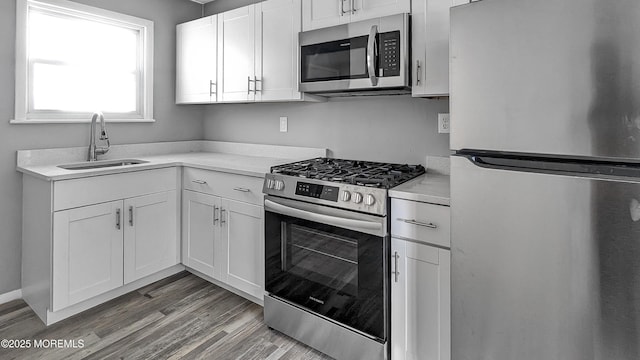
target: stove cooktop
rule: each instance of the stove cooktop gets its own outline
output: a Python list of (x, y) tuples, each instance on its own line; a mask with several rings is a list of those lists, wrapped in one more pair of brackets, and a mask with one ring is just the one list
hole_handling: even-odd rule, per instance
[(271, 173), (296, 177), (377, 188), (388, 189), (394, 187), (425, 173), (425, 168), (421, 165), (415, 165), (384, 163), (341, 159), (322, 158), (313, 159), (275, 166), (271, 168)]

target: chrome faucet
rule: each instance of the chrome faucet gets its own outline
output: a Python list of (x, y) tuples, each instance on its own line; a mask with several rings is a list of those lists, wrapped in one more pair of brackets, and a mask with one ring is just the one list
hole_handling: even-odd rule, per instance
[[(98, 155), (103, 155), (109, 151), (110, 144), (106, 129), (105, 124), (104, 116), (102, 112), (98, 111), (93, 114), (91, 121), (91, 125), (90, 142), (88, 152), (88, 161), (96, 161)], [(99, 140), (106, 140), (106, 147), (97, 147), (96, 142), (95, 130), (98, 117), (101, 125), (100, 136)]]

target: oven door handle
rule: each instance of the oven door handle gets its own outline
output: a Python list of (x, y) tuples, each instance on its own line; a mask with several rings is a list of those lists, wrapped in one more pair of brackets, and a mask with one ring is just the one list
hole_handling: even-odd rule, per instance
[(266, 210), (280, 214), (320, 223), (353, 230), (366, 233), (370, 233), (374, 232), (380, 234), (383, 230), (383, 224), (380, 222), (375, 222), (363, 220), (345, 218), (322, 214), (312, 212), (280, 204), (265, 198), (264, 205)]
[(370, 30), (367, 47), (367, 64), (370, 81), (372, 86), (377, 86), (378, 80), (376, 73), (377, 55), (377, 38), (378, 30), (377, 25), (373, 25)]

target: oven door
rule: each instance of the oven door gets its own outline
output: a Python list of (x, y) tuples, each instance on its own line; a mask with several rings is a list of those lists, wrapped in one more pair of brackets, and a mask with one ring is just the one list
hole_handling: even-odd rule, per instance
[(369, 215), (312, 204), (267, 196), (265, 200), (266, 289), (270, 294), (354, 329), (384, 343), (387, 337), (386, 324), (388, 304), (388, 281), (386, 276), (388, 267), (388, 242), (386, 217)]

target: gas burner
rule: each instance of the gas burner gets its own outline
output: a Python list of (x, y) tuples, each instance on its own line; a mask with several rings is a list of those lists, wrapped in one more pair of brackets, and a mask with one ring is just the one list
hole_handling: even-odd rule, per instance
[(301, 161), (272, 167), (271, 172), (283, 175), (341, 183), (387, 189), (396, 186), (426, 172), (424, 166), (418, 165), (394, 164), (342, 159), (322, 158), (316, 158), (309, 160)]

